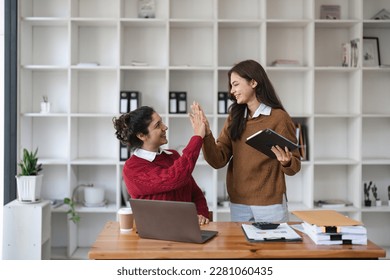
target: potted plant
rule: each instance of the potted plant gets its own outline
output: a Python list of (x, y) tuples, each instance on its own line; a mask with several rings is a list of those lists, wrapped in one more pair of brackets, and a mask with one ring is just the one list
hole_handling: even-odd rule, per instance
[(372, 182), (371, 180), (367, 186), (367, 183), (364, 183), (364, 206), (369, 207), (371, 206), (370, 193)]
[(376, 205), (376, 206), (380, 206), (382, 205), (381, 201), (378, 196), (377, 192), (377, 188), (375, 184), (374, 185), (372, 188), (372, 190), (374, 198)]
[(33, 152), (23, 148), (23, 159), (17, 164), (20, 168), (20, 173), (16, 176), (17, 184), (17, 188), (18, 200), (23, 203), (31, 203), (36, 202), (40, 200), (42, 181), (43, 175), (38, 173), (42, 171), (42, 164), (38, 164), (38, 158), (37, 156), (38, 152), (38, 148)]
[(90, 188), (94, 186), (93, 184), (80, 184), (74, 189), (71, 197), (65, 197), (63, 203), (64, 201), (64, 204), (68, 205), (69, 209), (67, 212), (68, 216), (69, 216), (69, 220), (76, 224), (81, 220), (80, 216), (76, 210), (77, 198), (77, 193), (80, 187), (85, 187)]
[(49, 103), (48, 98), (47, 96), (43, 96), (43, 100), (40, 105), (41, 105), (41, 113), (45, 114), (46, 113), (50, 113), (50, 101)]

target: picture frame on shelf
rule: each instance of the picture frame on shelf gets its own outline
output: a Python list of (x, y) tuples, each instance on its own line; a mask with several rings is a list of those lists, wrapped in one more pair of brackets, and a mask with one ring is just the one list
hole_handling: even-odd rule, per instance
[(377, 67), (381, 65), (380, 56), (379, 44), (379, 40), (378, 37), (363, 37), (363, 66), (368, 67)]

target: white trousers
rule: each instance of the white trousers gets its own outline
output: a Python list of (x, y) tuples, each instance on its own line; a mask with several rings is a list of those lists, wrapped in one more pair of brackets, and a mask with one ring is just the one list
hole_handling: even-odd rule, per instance
[(265, 206), (258, 206), (238, 204), (230, 203), (230, 209), (231, 221), (238, 222), (246, 222), (250, 221), (263, 222), (275, 222), (282, 223), (288, 221), (288, 210), (286, 198), (284, 197), (282, 204), (277, 204)]

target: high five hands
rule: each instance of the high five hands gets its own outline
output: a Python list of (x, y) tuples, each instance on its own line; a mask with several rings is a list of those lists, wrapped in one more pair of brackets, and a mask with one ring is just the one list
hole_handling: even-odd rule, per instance
[[(196, 120), (196, 122), (199, 122), (200, 120), (205, 124), (206, 128), (205, 135), (207, 135), (211, 132), (209, 124), (204, 112), (203, 111), (198, 103), (194, 101), (191, 106), (191, 110), (190, 117), (192, 122)], [(281, 166), (286, 166), (290, 165), (292, 157), (292, 153), (291, 153), (286, 146), (285, 149), (283, 149), (277, 145), (271, 148), (271, 149), (276, 156), (277, 160), (283, 165)]]
[[(194, 101), (191, 105), (191, 113), (189, 114), (192, 125), (194, 129), (194, 133), (203, 137), (211, 132), (210, 129), (208, 121), (203, 111), (198, 103)], [(195, 131), (196, 129), (195, 127), (198, 127), (199, 129), (197, 129), (199, 133), (201, 129), (202, 134), (203, 135), (199, 134)]]

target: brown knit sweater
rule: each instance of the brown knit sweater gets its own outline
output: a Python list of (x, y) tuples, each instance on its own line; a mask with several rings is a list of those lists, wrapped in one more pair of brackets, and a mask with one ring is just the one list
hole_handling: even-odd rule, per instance
[(240, 140), (232, 141), (228, 130), (231, 119), (229, 115), (216, 142), (212, 134), (207, 135), (204, 139), (203, 148), (204, 157), (209, 164), (216, 169), (224, 167), (228, 163), (226, 183), (230, 201), (234, 203), (250, 205), (269, 205), (282, 203), (283, 194), (286, 192), (285, 175), (294, 175), (300, 170), (301, 166), (299, 151), (294, 149), (293, 153), (293, 157), (289, 166), (283, 167), (279, 161), (268, 157), (245, 143), (247, 137), (260, 130), (270, 128), (294, 142), (298, 142), (295, 135), (296, 130), (295, 126), (289, 115), (284, 111), (280, 109), (272, 109), (271, 115), (261, 115), (256, 118), (248, 120), (244, 131)]

